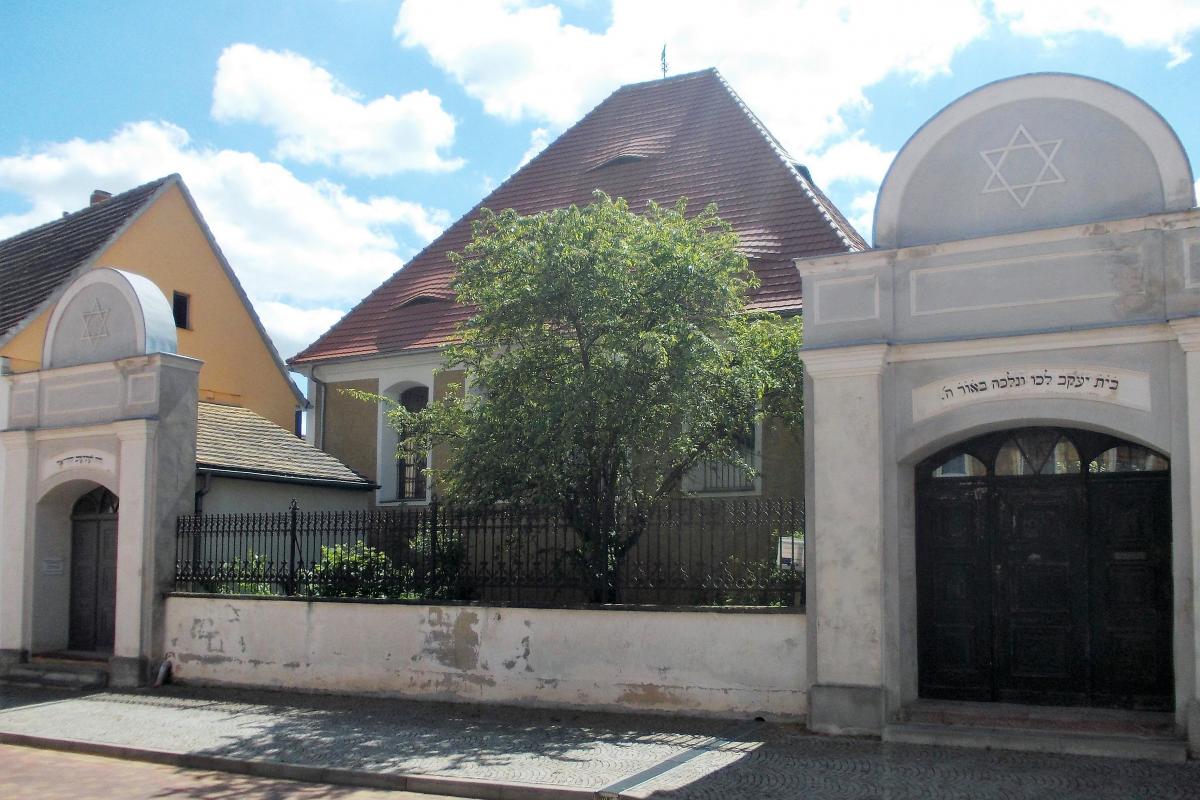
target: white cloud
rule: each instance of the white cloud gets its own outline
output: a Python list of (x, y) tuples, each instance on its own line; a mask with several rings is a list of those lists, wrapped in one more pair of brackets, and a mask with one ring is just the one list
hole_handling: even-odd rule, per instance
[(1169, 66), (1175, 66), (1189, 59), (1192, 54), (1187, 45), (1188, 39), (1200, 29), (1200, 4), (1193, 0), (1071, 0), (994, 0), (993, 4), (997, 19), (1009, 25), (1014, 32), (1042, 38), (1052, 44), (1056, 38), (1079, 32), (1095, 32), (1115, 38), (1128, 47), (1162, 49), (1171, 55)]
[(840, 182), (866, 182), (876, 185), (881, 183), (896, 154), (896, 151), (886, 151), (862, 138), (863, 131), (857, 131), (852, 135), (833, 144), (820, 153), (809, 158), (807, 163), (818, 185), (823, 187)]
[(800, 3), (789, 0), (764, 0), (751, 4), (714, 0), (613, 0), (610, 27), (599, 33), (564, 23), (557, 7), (526, 0), (406, 0), (399, 12), (393, 32), (404, 46), (424, 49), (433, 62), (452, 76), (493, 115), (510, 120), (530, 119), (558, 129), (575, 120), (621, 83), (658, 78), (659, 54), (665, 41), (673, 74), (716, 65), (766, 124), (796, 155), (816, 151), (844, 130), (843, 112), (866, 105), (864, 89), (895, 73), (920, 80), (947, 71), (953, 55), (988, 29), (982, 0), (914, 0), (905, 4), (886, 0), (846, 0)]
[(526, 164), (539, 154), (550, 142), (552, 138), (549, 130), (544, 127), (537, 127), (530, 133), (530, 143), (527, 149), (522, 156), (520, 161), (517, 167), (518, 169)]
[(274, 343), (284, 357), (290, 356), (317, 339), (344, 315), (344, 310), (335, 308), (322, 307), (306, 309), (301, 309), (276, 301), (262, 301), (255, 303), (255, 309), (267, 330), (271, 332)]
[(450, 221), (447, 213), (388, 196), (361, 198), (328, 181), (304, 182), (278, 163), (267, 162), (250, 153), (195, 146), (186, 130), (169, 123), (144, 121), (125, 125), (108, 139), (92, 141), (80, 139), (46, 144), (19, 155), (0, 157), (0, 189), (22, 195), (32, 207), (28, 212), (0, 217), (0, 238), (85, 206), (92, 188), (103, 188), (118, 192), (173, 172), (179, 171), (255, 306), (266, 311), (267, 327), (285, 356), (323, 331), (338, 310), (349, 306), (402, 266), (406, 258), (436, 235)]
[(877, 191), (868, 191), (855, 196), (850, 205), (850, 212), (848, 216), (851, 223), (868, 242), (872, 241), (873, 233), (873, 221), (877, 195)]
[(448, 171), (461, 167), (462, 159), (444, 157), (441, 152), (454, 144), (455, 119), (442, 108), (441, 99), (424, 90), (410, 92), (398, 98), (389, 94), (366, 102), (322, 68), (298, 54), (266, 50), (244, 43), (228, 47), (219, 58), (213, 91), (212, 115), (218, 120), (255, 122), (271, 128), (278, 138), (273, 157), (311, 164), (334, 165), (357, 175), (380, 176), (407, 170)]

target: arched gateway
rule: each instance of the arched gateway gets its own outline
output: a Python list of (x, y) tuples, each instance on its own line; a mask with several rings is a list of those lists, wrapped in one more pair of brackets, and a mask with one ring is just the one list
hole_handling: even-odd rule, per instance
[(129, 686), (145, 682), (149, 667), (161, 652), (162, 598), (172, 576), (174, 520), (193, 505), (199, 361), (175, 355), (175, 330), (171, 307), (159, 289), (145, 277), (110, 268), (86, 270), (62, 291), (48, 320), (41, 370), (0, 377), (0, 672), (39, 656), (70, 651), (103, 662), (113, 684)]
[(825, 732), (871, 732), (898, 739), (917, 734), (905, 725), (936, 704), (992, 721), (1011, 703), (1112, 708), (1107, 717), (1135, 718), (1121, 709), (1153, 710), (1200, 754), (1200, 238), (1193, 174), (1175, 133), (1151, 107), (1116, 86), (1077, 76), (1043, 73), (999, 81), (958, 99), (920, 128), (898, 154), (878, 194), (872, 250), (798, 261), (805, 299), (807, 564), (810, 726)]
[(917, 466), (916, 557), (917, 576), (919, 689), (921, 697), (1168, 710), (1173, 707), (1171, 533), (1169, 460), (1154, 451), (1109, 436), (1079, 430), (1039, 427), (997, 432), (971, 439), (934, 455)]

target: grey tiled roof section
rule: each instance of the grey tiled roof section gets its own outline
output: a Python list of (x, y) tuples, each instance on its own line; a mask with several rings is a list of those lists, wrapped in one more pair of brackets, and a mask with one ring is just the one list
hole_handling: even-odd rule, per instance
[(178, 175), (171, 175), (130, 190), (0, 242), (0, 340), (6, 339), (18, 330), (22, 321), (30, 317), (51, 299), (57, 289), (69, 282), (75, 272), (96, 257), (167, 184), (178, 179)]
[(199, 402), (196, 457), (198, 469), (228, 470), (266, 477), (271, 476), (294, 479), (351, 484), (366, 489), (374, 485), (330, 455), (309, 445), (303, 439), (246, 408)]

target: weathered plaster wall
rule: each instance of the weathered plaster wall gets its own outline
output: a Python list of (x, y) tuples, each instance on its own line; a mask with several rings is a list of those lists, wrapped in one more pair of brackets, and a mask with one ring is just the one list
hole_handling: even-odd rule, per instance
[(168, 597), (165, 652), (175, 665), (175, 679), (185, 683), (241, 685), (318, 691), (384, 693), (443, 700), (553, 706), (616, 708), (696, 714), (797, 718), (807, 713), (806, 620), (804, 614), (583, 610), (432, 606), (185, 596)]

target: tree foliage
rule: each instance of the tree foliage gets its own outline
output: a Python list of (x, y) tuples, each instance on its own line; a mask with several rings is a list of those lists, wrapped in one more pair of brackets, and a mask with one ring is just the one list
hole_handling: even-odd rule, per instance
[(389, 413), (407, 454), (418, 455), (431, 445), (449, 444), (449, 465), (432, 476), (440, 493), (455, 502), (478, 505), (506, 502), (518, 508), (551, 508), (563, 514), (587, 545), (578, 555), (598, 600), (613, 599), (611, 588), (621, 557), (640, 537), (649, 505), (677, 490), (685, 473), (706, 459), (725, 459), (747, 469), (736, 444), (739, 432), (769, 413), (798, 425), (801, 413), (800, 319), (746, 310), (747, 295), (756, 283), (729, 225), (718, 218), (714, 205), (689, 218), (682, 198), (673, 208), (649, 204), (644, 213), (632, 213), (624, 201), (597, 193), (593, 203), (524, 216), (512, 211), (480, 213), (470, 245), (454, 257), (458, 300), (475, 308), (457, 343), (446, 350), (446, 363), (465, 370), (470, 391), (449, 394), (416, 414), (397, 407)]

